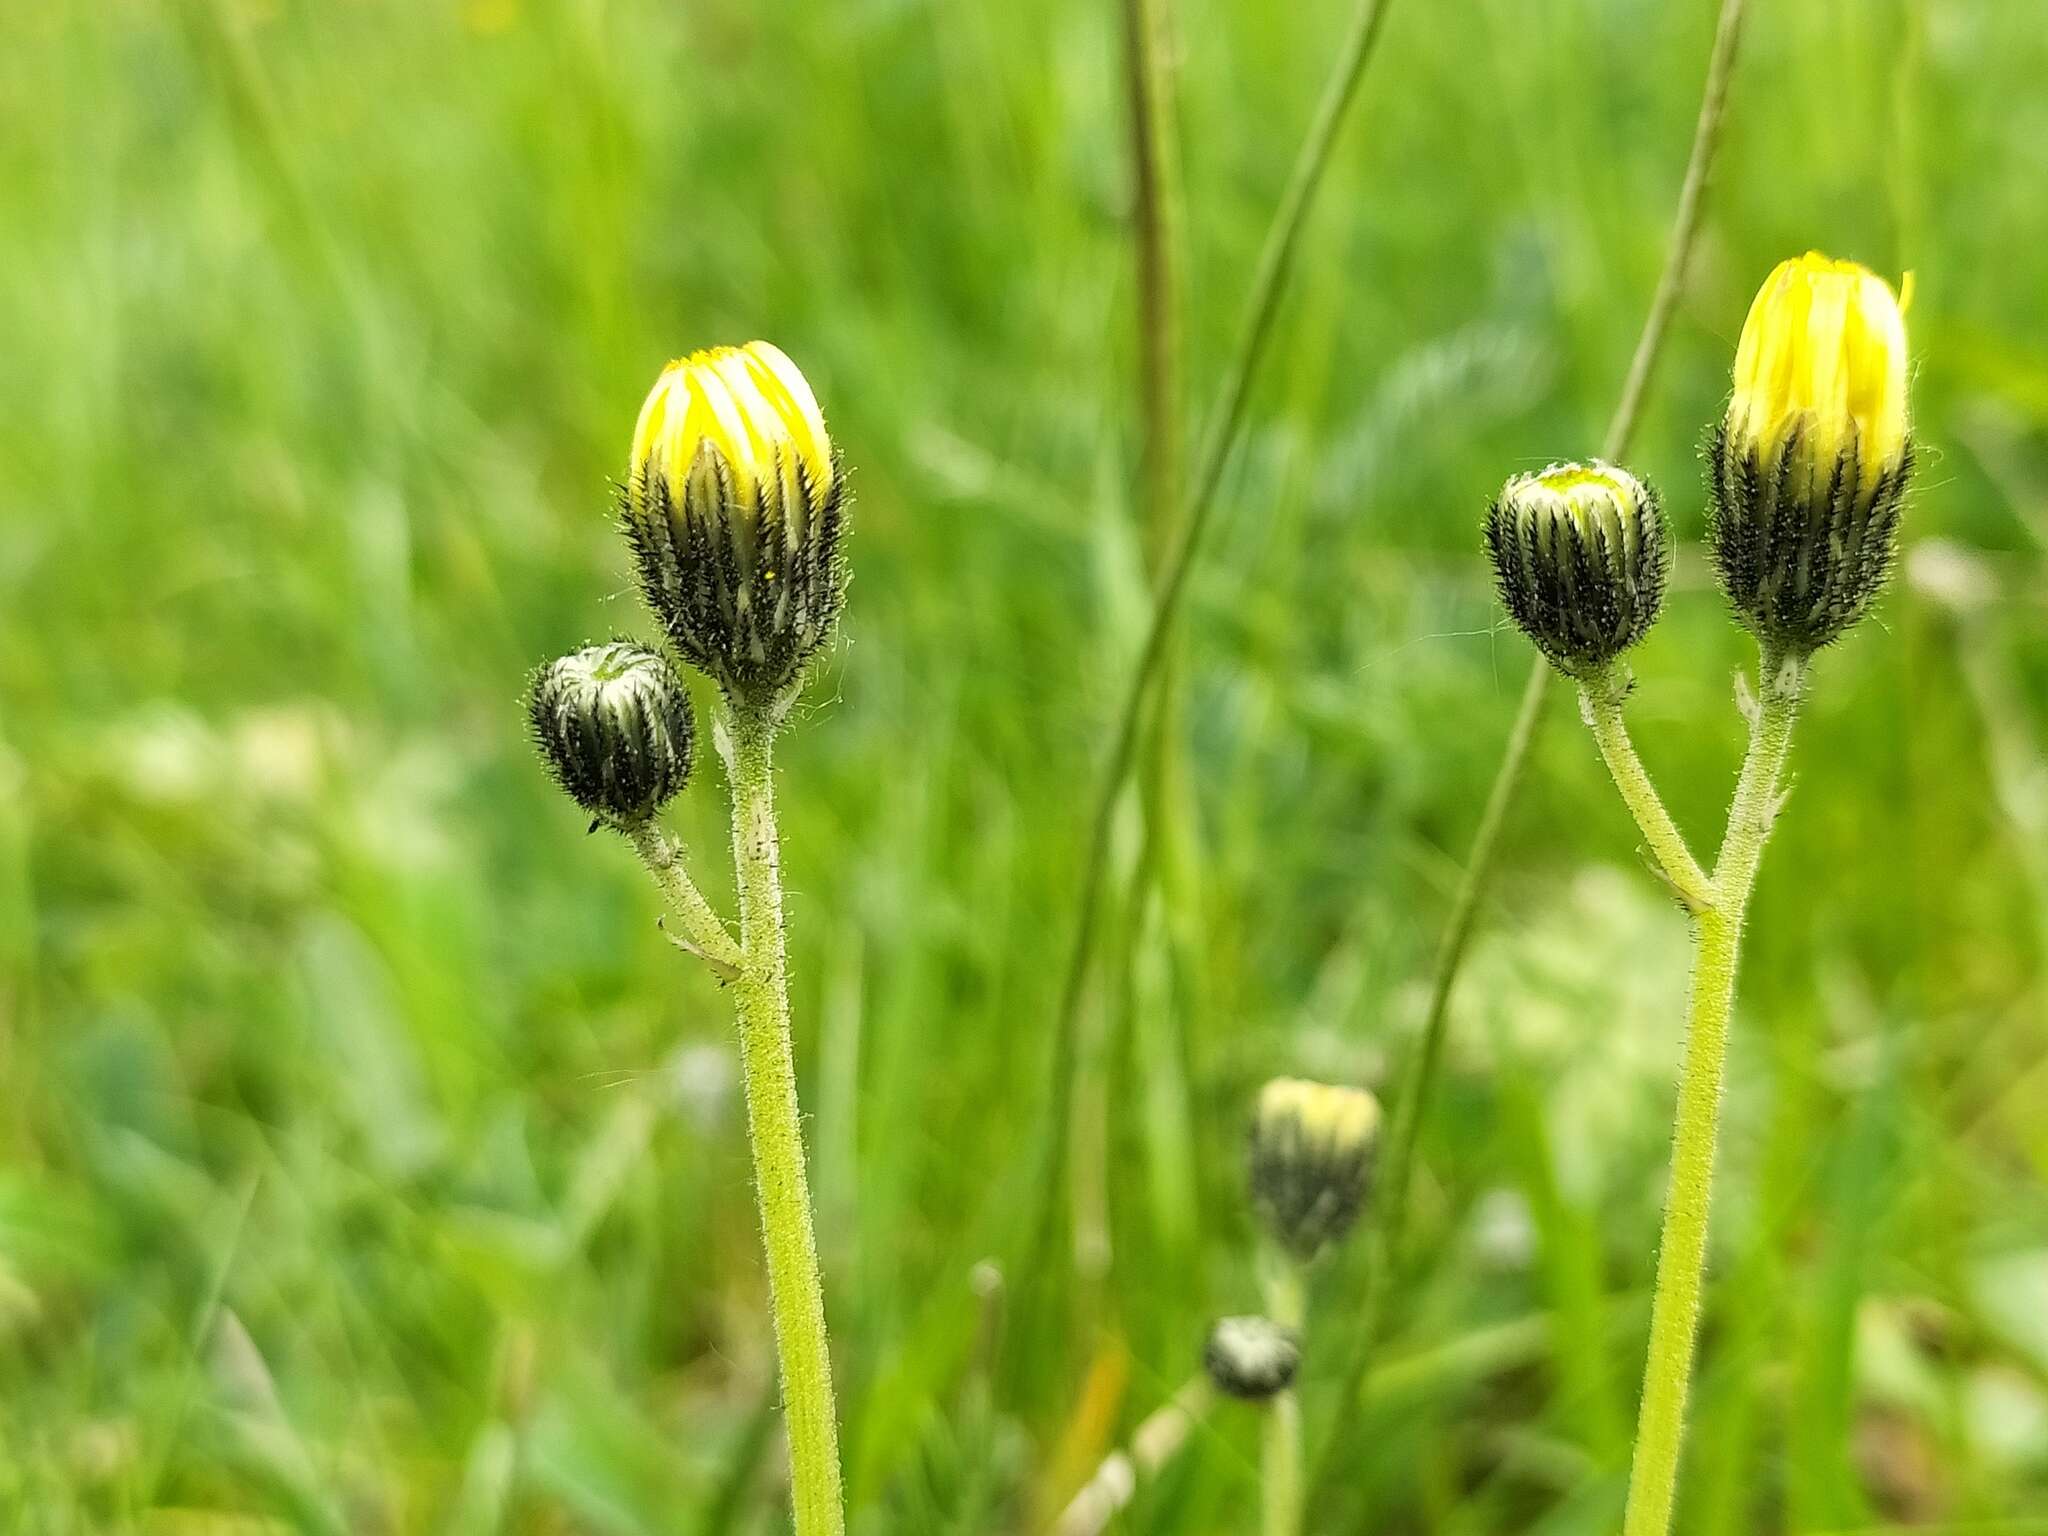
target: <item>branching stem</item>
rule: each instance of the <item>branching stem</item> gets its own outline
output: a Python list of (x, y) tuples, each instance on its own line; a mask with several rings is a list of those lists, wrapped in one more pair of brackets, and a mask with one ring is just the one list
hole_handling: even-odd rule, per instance
[[(1519, 787), (1547, 698), (1552, 669), (1539, 659), (1530, 673), (1440, 940), (1422, 1032), (1396, 1107), (1379, 1220), (1369, 1238), (1367, 1277), (1339, 1401), (1342, 1416), (1317, 1459), (1313, 1490), (1320, 1501), (1333, 1488), (1346, 1444), (1345, 1419), (1357, 1414), (1378, 1324), (1381, 1293), (1398, 1258), (1411, 1183), (1416, 1141), (1441, 1060), (1450, 1003), (1512, 801)], [(1674, 216), (1666, 259), (1601, 448), (1601, 457), (1618, 461), (1627, 451), (1682, 288), (1699, 225), (1735, 65), (1745, 0), (1721, 0), (1700, 108)]]
[(1634, 818), (1662, 872), (1690, 913), (1702, 914), (1713, 904), (1714, 892), (1707, 873), (1700, 867), (1663, 803), (1635, 749), (1622, 712), (1626, 686), (1613, 676), (1588, 681), (1581, 689), (1582, 713), (1624, 802)]
[[(1302, 1413), (1298, 1392), (1291, 1386), (1275, 1394), (1265, 1405), (1262, 1438), (1262, 1536), (1301, 1536), (1304, 1510)], [(1274, 1254), (1265, 1287), (1267, 1312), (1274, 1322), (1299, 1334), (1305, 1320), (1305, 1276), (1292, 1258)]]
[(1292, 1387), (1275, 1394), (1265, 1405), (1262, 1442), (1262, 1513), (1261, 1536), (1300, 1536), (1303, 1502), (1301, 1454), (1302, 1425), (1299, 1396)]
[(682, 925), (688, 945), (705, 958), (724, 979), (731, 979), (742, 967), (742, 952), (725, 924), (686, 871), (681, 850), (650, 820), (624, 830), (628, 839)]
[(1761, 855), (1779, 804), (1779, 790), (1804, 681), (1805, 662), (1765, 653), (1760, 666), (1760, 704), (1712, 878), (1713, 899), (1695, 921), (1693, 973), (1674, 1127), (1672, 1166), (1654, 1287), (1647, 1363), (1624, 1525), (1624, 1536), (1666, 1536), (1670, 1526), (1698, 1325), (1725, 1058), (1743, 926)]

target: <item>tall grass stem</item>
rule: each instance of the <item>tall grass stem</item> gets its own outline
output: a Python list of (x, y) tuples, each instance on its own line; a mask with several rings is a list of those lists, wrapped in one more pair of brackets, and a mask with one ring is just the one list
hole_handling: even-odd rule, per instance
[(1324, 175), (1334, 143), (1378, 40), (1389, 0), (1360, 0), (1270, 225), (1252, 283), (1244, 318), (1204, 440), (1192, 489), (1165, 559), (1150, 622), (1112, 726), (1111, 743), (1096, 789), (1071, 945), (1058, 1004), (1044, 1142), (1046, 1169), (1038, 1183), (1040, 1215), (1027, 1268), (1027, 1280), (1039, 1275), (1056, 1229), (1059, 1190), (1064, 1186), (1081, 1009), (1091, 966), (1116, 808), (1131, 771), (1146, 702), (1167, 653), (1191, 572), (1211, 520), (1217, 493), (1291, 268), (1302, 227)]
[(1138, 384), (1141, 413), (1141, 488), (1145, 540), (1151, 559), (1163, 559), (1178, 507), (1181, 446), (1180, 413), (1180, 254), (1178, 236), (1178, 176), (1172, 129), (1173, 97), (1168, 51), (1167, 0), (1123, 0), (1126, 82), (1133, 175), (1133, 229), (1137, 302)]
[[(1137, 388), (1140, 410), (1139, 532), (1149, 576), (1156, 585), (1178, 507), (1181, 436), (1179, 397), (1179, 255), (1174, 214), (1176, 179), (1171, 129), (1172, 91), (1166, 51), (1166, 0), (1122, 0), (1126, 97), (1131, 158)], [(1112, 1258), (1108, 1188), (1108, 1084), (1100, 1073), (1071, 1106), (1068, 1125), (1074, 1264), (1093, 1301)], [(1171, 743), (1161, 710), (1154, 710), (1142, 800), (1148, 845), (1158, 845), (1165, 808), (1157, 792), (1171, 781)], [(1091, 1047), (1085, 1040), (1075, 1055), (1075, 1072), (1086, 1078)], [(1127, 955), (1139, 924), (1134, 910), (1122, 949)], [(1145, 890), (1145, 859), (1133, 879), (1134, 895)], [(1168, 677), (1160, 685), (1162, 701), (1172, 693)]]

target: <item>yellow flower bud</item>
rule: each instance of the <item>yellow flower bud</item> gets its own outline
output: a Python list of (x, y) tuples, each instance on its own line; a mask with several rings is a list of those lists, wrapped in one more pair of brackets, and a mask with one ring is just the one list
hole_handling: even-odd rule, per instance
[(756, 342), (695, 352), (666, 366), (641, 410), (633, 436), (623, 507), (624, 529), (638, 559), (643, 592), (683, 658), (706, 672), (737, 698), (767, 705), (785, 696), (811, 655), (828, 639), (843, 601), (844, 574), (838, 550), (845, 500), (844, 479), (815, 396), (796, 364), (770, 342)]
[(1883, 585), (1894, 557), (1899, 513), (1913, 458), (1908, 405), (1908, 357), (1903, 304), (1888, 283), (1862, 266), (1811, 253), (1779, 264), (1756, 296), (1740, 337), (1729, 410), (1710, 441), (1712, 534), (1716, 567), (1736, 613), (1769, 646), (1802, 655), (1837, 637), (1865, 614)]
[(1367, 1091), (1284, 1077), (1268, 1082), (1261, 1091), (1249, 1137), (1249, 1173), (1253, 1204), (1277, 1240), (1303, 1263), (1348, 1231), (1362, 1207), (1372, 1177), (1380, 1118), (1379, 1102)]

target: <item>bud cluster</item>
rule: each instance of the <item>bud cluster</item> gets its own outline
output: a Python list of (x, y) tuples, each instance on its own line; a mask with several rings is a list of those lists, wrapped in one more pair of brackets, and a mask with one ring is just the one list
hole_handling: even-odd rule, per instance
[[(1884, 280), (1859, 265), (1811, 253), (1779, 264), (1752, 303), (1737, 349), (1729, 407), (1707, 438), (1709, 533), (1716, 574), (1736, 616), (1770, 652), (1801, 657), (1837, 638), (1870, 610), (1894, 564), (1901, 507), (1915, 458), (1907, 420), (1908, 360), (1903, 301)], [(1641, 479), (1609, 463), (1566, 463), (1511, 478), (1488, 509), (1483, 528), (1502, 603), (1512, 618), (1558, 670), (1590, 684), (1644, 636), (1659, 614), (1669, 563), (1669, 540), (1657, 494)]]
[[(843, 602), (845, 575), (840, 549), (846, 483), (814, 395), (800, 371), (777, 347), (757, 342), (696, 352), (665, 367), (639, 413), (621, 497), (621, 527), (635, 555), (643, 594), (678, 657), (716, 680), (736, 709), (774, 716), (785, 706), (808, 661), (830, 637)], [(580, 806), (600, 819), (628, 829), (644, 823), (681, 789), (688, 774), (694, 735), (689, 697), (669, 661), (652, 651), (620, 640), (563, 657), (535, 674), (528, 701), (534, 737), (549, 771)]]

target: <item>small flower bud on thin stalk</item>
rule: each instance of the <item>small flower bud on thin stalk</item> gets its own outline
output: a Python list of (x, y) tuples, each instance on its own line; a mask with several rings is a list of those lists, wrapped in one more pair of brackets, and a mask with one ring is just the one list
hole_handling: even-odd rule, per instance
[(1275, 1240), (1296, 1262), (1306, 1264), (1347, 1233), (1362, 1208), (1372, 1177), (1381, 1114), (1377, 1100), (1365, 1090), (1285, 1078), (1269, 1081), (1261, 1091), (1249, 1135), (1248, 1162), (1252, 1203)]
[(1668, 539), (1658, 497), (1647, 484), (1619, 467), (1597, 460), (1587, 463), (1564, 463), (1511, 478), (1488, 510), (1484, 531), (1501, 598), (1512, 619), (1558, 669), (1583, 681), (1599, 675), (1646, 634), (1660, 611), (1668, 565)]
[(1212, 1384), (1227, 1396), (1249, 1401), (1263, 1401), (1288, 1388), (1295, 1380), (1301, 1360), (1300, 1340), (1295, 1331), (1267, 1317), (1253, 1315), (1220, 1318), (1212, 1327), (1205, 1344), (1203, 1362)]
[(1212, 1328), (1204, 1348), (1204, 1368), (1218, 1392), (1261, 1406), (1261, 1536), (1300, 1536), (1303, 1503), (1300, 1402), (1292, 1389), (1301, 1361), (1299, 1336), (1293, 1327), (1266, 1316), (1223, 1317)]
[(1718, 577), (1738, 617), (1770, 651), (1801, 656), (1834, 640), (1869, 611), (1894, 562), (1901, 505), (1913, 463), (1907, 404), (1907, 345), (1903, 303), (1886, 282), (1860, 265), (1811, 253), (1780, 263), (1755, 297), (1743, 329), (1733, 370), (1734, 388), (1725, 419), (1710, 435), (1710, 532)]
[(815, 397), (800, 371), (779, 349), (764, 341), (700, 351), (669, 364), (648, 396), (636, 426), (622, 499), (622, 526), (636, 557), (642, 591), (682, 658), (715, 679), (736, 706), (768, 710), (781, 706), (811, 657), (829, 640), (843, 603), (845, 576), (840, 550), (846, 485)]
[(587, 647), (546, 665), (534, 675), (528, 702), (534, 741), (551, 774), (578, 805), (595, 817), (628, 829), (644, 824), (686, 784), (693, 758), (694, 720), (687, 692), (672, 666), (659, 654), (625, 641)]
[(536, 747), (554, 779), (598, 824), (613, 826), (631, 843), (685, 928), (677, 943), (704, 958), (722, 976), (731, 977), (741, 956), (728, 930), (682, 866), (680, 850), (663, 835), (656, 819), (661, 807), (685, 786), (693, 759), (694, 719), (685, 685), (665, 657), (630, 642), (616, 641), (564, 656), (534, 673), (528, 700), (529, 721)]

